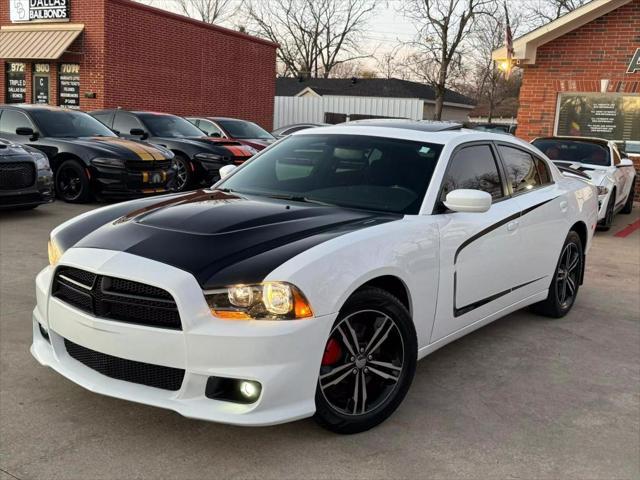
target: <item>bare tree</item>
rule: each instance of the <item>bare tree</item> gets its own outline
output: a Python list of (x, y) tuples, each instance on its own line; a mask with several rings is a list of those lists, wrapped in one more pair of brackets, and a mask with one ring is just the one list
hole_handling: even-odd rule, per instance
[[(472, 82), (475, 88), (473, 95), (479, 105), (486, 107), (489, 122), (491, 122), (496, 108), (508, 99), (517, 97), (521, 81), (521, 75), (517, 72), (507, 78), (492, 59), (492, 52), (503, 45), (506, 19), (503, 11), (499, 10), (493, 15), (485, 15), (478, 19), (471, 37), (471, 42), (475, 45), (474, 56), (468, 60), (474, 65), (471, 70)], [(512, 17), (510, 23), (512, 30), (516, 32), (521, 20), (520, 15), (516, 12)]]
[(337, 65), (368, 57), (360, 51), (360, 42), (364, 29), (374, 10), (377, 0), (247, 0), (248, 30), (279, 44), (278, 57), (281, 64), (280, 73), (289, 76), (297, 76), (305, 78), (322, 76), (327, 78)]
[(405, 66), (406, 60), (401, 54), (402, 45), (398, 45), (391, 50), (384, 53), (377, 58), (376, 63), (376, 67), (381, 77), (388, 79), (395, 78), (405, 79), (406, 77), (407, 70)]
[(536, 27), (550, 22), (586, 4), (592, 0), (538, 0), (537, 3), (533, 7), (533, 21), (535, 22), (532, 26)]
[(494, 0), (406, 0), (406, 7), (407, 15), (411, 18), (418, 29), (418, 34), (416, 40), (412, 42), (417, 51), (410, 59), (408, 66), (415, 76), (422, 79), (433, 86), (435, 90), (435, 104), (434, 119), (441, 120), (445, 92), (447, 86), (454, 76), (462, 71), (462, 59), (465, 43), (479, 15), (486, 13), (497, 4)]
[(220, 22), (228, 18), (232, 13), (232, 0), (174, 0), (178, 8), (185, 15), (211, 24)]

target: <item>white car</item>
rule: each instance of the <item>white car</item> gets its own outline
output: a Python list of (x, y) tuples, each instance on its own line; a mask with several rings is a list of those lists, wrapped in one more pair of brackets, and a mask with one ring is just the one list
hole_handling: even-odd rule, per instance
[(618, 212), (628, 214), (632, 212), (635, 188), (635, 168), (632, 160), (622, 157), (615, 142), (597, 138), (575, 137), (543, 137), (535, 139), (532, 143), (550, 159), (559, 166), (576, 169), (589, 175), (598, 189), (599, 205), (599, 211), (598, 215), (599, 225), (602, 230), (608, 230), (611, 226), (614, 216)]
[(596, 188), (582, 180), (565, 177), (529, 144), (512, 137), (433, 123), (382, 124), (327, 127), (301, 131), (279, 142), (227, 175), (212, 189), (133, 201), (101, 208), (66, 222), (50, 233), (49, 264), (36, 278), (37, 305), (33, 313), (33, 355), (38, 361), (93, 392), (174, 410), (188, 417), (240, 425), (271, 425), (312, 416), (324, 427), (343, 434), (363, 431), (380, 423), (398, 407), (412, 382), (418, 360), (457, 338), (529, 304), (552, 318), (564, 316), (575, 303), (597, 220)]

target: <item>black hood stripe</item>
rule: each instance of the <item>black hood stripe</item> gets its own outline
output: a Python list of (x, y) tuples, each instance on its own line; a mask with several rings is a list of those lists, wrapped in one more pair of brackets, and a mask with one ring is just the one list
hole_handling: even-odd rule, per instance
[(477, 233), (469, 238), (460, 245), (456, 251), (454, 257), (454, 264), (456, 264), (458, 257), (462, 250), (463, 250), (472, 243), (491, 232), (512, 221), (523, 216), (540, 207), (554, 200), (559, 197), (554, 197), (554, 198), (544, 201), (530, 207), (505, 218), (493, 224)]

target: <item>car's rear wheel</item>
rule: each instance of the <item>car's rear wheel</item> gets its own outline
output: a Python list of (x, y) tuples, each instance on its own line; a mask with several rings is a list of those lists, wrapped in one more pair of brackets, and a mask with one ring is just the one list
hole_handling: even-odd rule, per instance
[(92, 196), (91, 194), (90, 181), (85, 170), (81, 164), (74, 160), (66, 160), (56, 169), (55, 178), (55, 186), (57, 195), (66, 202), (73, 203), (84, 203), (90, 201)]
[(176, 171), (175, 176), (172, 187), (172, 190), (179, 192), (187, 190), (190, 186), (192, 182), (193, 178), (193, 173), (189, 162), (186, 158), (181, 155), (176, 155), (173, 162), (175, 166)]
[(632, 213), (635, 194), (635, 177), (632, 181), (633, 183), (626, 202), (624, 206), (620, 212), (624, 214), (628, 214)]
[(548, 296), (544, 301), (534, 305), (533, 308), (537, 313), (554, 318), (560, 318), (566, 315), (570, 311), (576, 300), (582, 276), (584, 259), (583, 252), (583, 246), (579, 235), (574, 231), (570, 231), (563, 246), (560, 256), (549, 291)]
[(349, 434), (365, 431), (379, 424), (391, 415), (403, 400), (414, 377), (417, 359), (417, 341), (413, 322), (405, 306), (395, 297), (384, 290), (372, 287), (359, 290), (347, 301), (333, 327), (325, 348), (316, 393), (316, 421), (322, 426), (336, 433)]

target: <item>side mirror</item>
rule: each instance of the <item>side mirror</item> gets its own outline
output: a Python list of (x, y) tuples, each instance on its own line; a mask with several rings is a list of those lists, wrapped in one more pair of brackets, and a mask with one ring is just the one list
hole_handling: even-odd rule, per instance
[(144, 140), (148, 138), (148, 134), (143, 129), (139, 128), (134, 128), (130, 130), (130, 135), (132, 136), (136, 136), (141, 137), (141, 140)]
[(222, 167), (221, 167), (219, 171), (220, 178), (223, 179), (231, 174), (237, 167), (234, 165), (226, 165)]
[(618, 165), (615, 165), (619, 168), (626, 167), (633, 167), (634, 165), (633, 161), (632, 160), (627, 158), (623, 158)]
[(469, 189), (459, 189), (451, 191), (447, 195), (444, 204), (448, 209), (457, 212), (469, 212), (480, 213), (488, 211), (490, 209), (492, 202), (492, 198), (490, 194), (484, 191)]
[(36, 141), (39, 137), (39, 133), (35, 132), (34, 131), (31, 127), (18, 127), (16, 130), (16, 134), (22, 136), (28, 136), (31, 141)]

